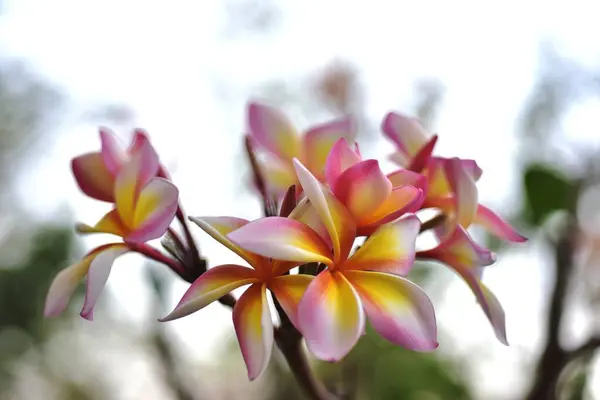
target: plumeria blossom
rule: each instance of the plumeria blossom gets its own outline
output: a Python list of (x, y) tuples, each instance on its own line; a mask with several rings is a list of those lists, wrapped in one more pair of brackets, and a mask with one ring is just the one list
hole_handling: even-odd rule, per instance
[(504, 240), (515, 242), (523, 242), (527, 240), (505, 221), (490, 209), (478, 203), (478, 194), (476, 183), (482, 175), (482, 170), (474, 160), (466, 159), (437, 157), (432, 155), (437, 139), (437, 134), (429, 138), (427, 133), (417, 119), (392, 112), (386, 116), (382, 125), (383, 133), (397, 146), (398, 150), (391, 158), (402, 166), (421, 173), (426, 177), (427, 183), (423, 188), (425, 192), (425, 199), (422, 208), (440, 208), (449, 218), (448, 223), (468, 228), (472, 224), (478, 225)]
[(238, 255), (248, 263), (250, 267), (233, 264), (222, 265), (211, 268), (191, 285), (174, 310), (160, 321), (168, 321), (180, 318), (200, 310), (238, 287), (250, 285), (237, 302), (233, 310), (233, 320), (236, 333), (247, 368), (249, 380), (254, 380), (264, 371), (269, 362), (273, 345), (273, 323), (267, 300), (267, 289), (275, 296), (293, 324), (297, 324), (297, 304), (314, 276), (303, 274), (283, 275), (299, 263), (274, 260), (244, 250), (227, 238), (229, 233), (247, 225), (249, 221), (243, 219), (230, 217), (211, 217), (195, 218), (191, 217), (193, 221), (208, 234)]
[(348, 118), (338, 119), (313, 127), (301, 135), (284, 114), (275, 108), (254, 102), (248, 105), (248, 128), (249, 134), (253, 140), (264, 153), (260, 165), (261, 172), (271, 194), (278, 196), (282, 195), (290, 185), (298, 184), (292, 163), (292, 158), (299, 158), (319, 180), (325, 181), (325, 165), (327, 157), (336, 140), (343, 137), (352, 142), (355, 136), (355, 128), (352, 119)]
[(493, 254), (488, 250), (483, 248), (473, 241), (468, 234), (462, 227), (458, 226), (448, 237), (442, 233), (440, 236), (446, 236), (447, 238), (436, 247), (430, 250), (418, 252), (417, 257), (424, 259), (430, 259), (437, 260), (447, 265), (459, 274), (470, 287), (493, 327), (496, 337), (504, 344), (508, 346), (505, 323), (505, 315), (500, 303), (494, 295), (481, 281), (483, 267), (490, 265), (495, 261)]
[(341, 138), (336, 142), (327, 158), (325, 171), (327, 183), (336, 197), (347, 209), (355, 222), (357, 230), (357, 237), (371, 234), (381, 225), (394, 220), (408, 212), (416, 212), (421, 207), (423, 200), (423, 190), (412, 185), (424, 186), (425, 177), (407, 170), (401, 170), (386, 176), (380, 168), (378, 160), (361, 160), (360, 154), (350, 147), (345, 139)]
[[(99, 132), (101, 144), (101, 150), (97, 152), (86, 153), (73, 159), (71, 163), (72, 171), (80, 189), (87, 195), (95, 199), (108, 202), (114, 202), (114, 186), (116, 178), (119, 172), (129, 159), (143, 148), (151, 145), (146, 132), (141, 129), (136, 129), (130, 145), (125, 149), (116, 136), (106, 128), (100, 128)], [(157, 172), (158, 176), (166, 177), (164, 170), (161, 167)]]
[(166, 179), (155, 177), (160, 167), (157, 156), (149, 142), (144, 142), (139, 149), (121, 168), (115, 180), (113, 197), (115, 201), (114, 208), (109, 212), (94, 226), (79, 224), (79, 231), (85, 233), (107, 233), (119, 236), (129, 243), (141, 243), (161, 237), (166, 231), (173, 219), (178, 207), (178, 189)]
[(256, 220), (230, 233), (228, 237), (239, 246), (262, 256), (276, 259), (323, 263), (328, 267), (318, 274), (309, 285), (298, 306), (297, 324), (306, 341), (309, 348), (318, 358), (333, 361), (340, 360), (352, 349), (365, 329), (365, 320), (367, 316), (375, 330), (387, 340), (417, 351), (431, 351), (438, 346), (434, 309), (429, 298), (417, 285), (402, 277), (408, 273), (414, 262), (415, 242), (420, 226), (419, 220), (413, 215), (380, 226), (353, 255), (349, 256), (356, 234), (356, 226), (350, 213), (331, 191), (321, 185), (308, 169), (298, 161), (294, 160), (298, 178), (306, 195), (327, 229), (331, 245), (306, 224), (290, 218), (272, 217)]
[(162, 178), (155, 177), (159, 168), (158, 159), (153, 149), (148, 141), (142, 141), (136, 151), (120, 169), (115, 179), (113, 196), (116, 206), (93, 227), (83, 224), (78, 225), (81, 233), (108, 233), (122, 237), (125, 243), (114, 243), (98, 247), (86, 255), (83, 260), (61, 271), (51, 284), (46, 303), (45, 316), (57, 316), (65, 307), (78, 283), (87, 275), (86, 288), (86, 299), (81, 316), (87, 319), (93, 319), (93, 308), (105, 285), (115, 259), (129, 251), (135, 245), (140, 245), (147, 241), (161, 237), (165, 232), (174, 218), (178, 202), (178, 189), (170, 182)]

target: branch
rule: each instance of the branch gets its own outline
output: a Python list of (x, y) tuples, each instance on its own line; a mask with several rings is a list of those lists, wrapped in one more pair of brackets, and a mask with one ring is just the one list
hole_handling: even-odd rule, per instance
[(600, 347), (600, 335), (596, 335), (591, 337), (584, 343), (578, 347), (571, 350), (567, 352), (567, 358), (569, 362), (592, 353)]
[(438, 226), (443, 224), (446, 220), (446, 216), (443, 214), (439, 214), (427, 221), (421, 224), (420, 231), (419, 233), (422, 233), (428, 230), (436, 228)]

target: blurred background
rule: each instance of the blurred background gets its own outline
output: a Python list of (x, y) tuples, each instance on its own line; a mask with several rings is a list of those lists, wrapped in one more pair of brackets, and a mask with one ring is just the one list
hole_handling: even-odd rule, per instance
[[(75, 221), (95, 222), (108, 207), (80, 194), (68, 168), (73, 156), (99, 148), (97, 125), (106, 125), (128, 142), (133, 126), (146, 128), (180, 190), (184, 206), (191, 215), (231, 215), (254, 219), (261, 215), (260, 201), (248, 184), (250, 176), (243, 148), (246, 102), (251, 98), (281, 107), (300, 128), (351, 112), (360, 120), (360, 141), (365, 157), (378, 157), (389, 172), (393, 166), (385, 160), (393, 149), (377, 130), (383, 115), (391, 109), (420, 116), (431, 130), (440, 134), (437, 154), (476, 159), (485, 172), (479, 183), (481, 201), (509, 220), (531, 240), (523, 246), (499, 243), (475, 231), (478, 239), (499, 253), (499, 261), (487, 269), (484, 279), (506, 309), (509, 348), (498, 343), (466, 284), (441, 265), (419, 265), (415, 279), (425, 287), (439, 311), (440, 349), (427, 356), (395, 348), (369, 333), (342, 364), (318, 364), (314, 366), (330, 388), (358, 399), (528, 399), (600, 399), (600, 362), (593, 352), (600, 344), (600, 34), (595, 1), (407, 1), (262, 0), (148, 1), (2, 0), (0, 10), (0, 399), (173, 399), (178, 400), (303, 399), (277, 350), (267, 374), (248, 384), (228, 310), (217, 303), (192, 316), (163, 325), (156, 322), (181, 297), (187, 286), (168, 272), (132, 254), (118, 259), (92, 323), (80, 319), (81, 292), (64, 315), (51, 321), (42, 319), (44, 297), (52, 276), (106, 237), (76, 238), (72, 228)], [(196, 229), (200, 249), (212, 265), (231, 261), (232, 254)]]

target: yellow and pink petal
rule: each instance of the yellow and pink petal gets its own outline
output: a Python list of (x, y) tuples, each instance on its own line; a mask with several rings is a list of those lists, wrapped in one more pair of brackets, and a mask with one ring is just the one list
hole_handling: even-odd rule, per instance
[(139, 151), (130, 158), (124, 165), (117, 176), (115, 183), (115, 193), (116, 207), (124, 224), (132, 230), (134, 227), (134, 215), (136, 203), (141, 190), (148, 184), (150, 180), (156, 177), (159, 170), (159, 163), (157, 154), (149, 143), (147, 143), (141, 147)]
[(103, 248), (101, 251), (97, 252), (91, 261), (87, 273), (85, 301), (80, 314), (84, 319), (93, 320), (93, 310), (105, 286), (115, 260), (122, 255), (128, 252), (129, 248), (123, 244), (117, 244)]
[(301, 150), (301, 144), (299, 134), (289, 120), (281, 111), (269, 106), (255, 102), (248, 105), (248, 129), (250, 134), (259, 144), (278, 157), (283, 160), (290, 160), (294, 157), (300, 156)]
[(346, 208), (333, 194), (330, 190), (322, 186), (320, 182), (296, 159), (293, 160), (297, 175), (305, 194), (326, 228), (329, 234), (333, 247), (334, 262), (336, 263), (347, 258), (353, 244), (356, 232), (356, 226), (349, 212)]
[(161, 237), (166, 231), (173, 220), (178, 207), (178, 190), (175, 185), (163, 178), (153, 178), (141, 191), (135, 206), (133, 221), (133, 229), (126, 238), (127, 242), (137, 243), (141, 243)]
[(80, 189), (88, 196), (101, 201), (114, 202), (114, 178), (105, 165), (100, 152), (88, 153), (75, 158), (71, 162), (71, 168), (76, 181)]
[(395, 188), (407, 185), (422, 189), (426, 194), (428, 185), (427, 178), (422, 174), (405, 169), (399, 169), (387, 175), (387, 177), (390, 181), (392, 183), (392, 187)]
[(319, 359), (329, 361), (338, 361), (345, 357), (352, 349), (362, 334), (365, 324), (364, 310), (357, 293), (341, 272), (326, 270), (316, 276), (309, 285), (298, 306), (298, 322), (299, 328), (305, 339), (309, 350)]
[(478, 193), (475, 181), (471, 172), (464, 168), (460, 159), (456, 158), (452, 158), (445, 161), (444, 170), (446, 175), (453, 195), (454, 203), (454, 214), (455, 222), (466, 228), (468, 228), (473, 221), (477, 212), (478, 200)]
[(330, 187), (334, 186), (338, 178), (345, 170), (361, 161), (361, 157), (356, 144), (355, 143), (356, 149), (351, 148), (346, 139), (341, 138), (334, 144), (326, 160), (325, 170), (326, 180)]
[(229, 239), (227, 235), (249, 223), (249, 221), (241, 218), (224, 216), (219, 216), (217, 217), (189, 217), (189, 219), (200, 227), (205, 232), (220, 243), (231, 250), (255, 268), (266, 261), (261, 257), (255, 254), (253, 254), (243, 249)]
[(245, 285), (251, 284), (258, 281), (257, 272), (250, 268), (232, 264), (218, 266), (210, 269), (193, 282), (185, 293), (180, 301), (173, 311), (159, 321), (164, 322), (174, 320), (191, 314), (203, 308), (227, 294), (233, 290)]
[(420, 227), (420, 221), (415, 215), (411, 215), (387, 224), (381, 225), (350, 258), (339, 267), (342, 271), (353, 270), (367, 270), (392, 273), (399, 275), (406, 275), (413, 266), (415, 254), (415, 246), (416, 240)]
[(331, 264), (331, 251), (321, 237), (309, 227), (301, 222), (290, 218), (276, 217), (266, 217), (251, 222), (228, 234), (227, 238), (245, 250), (267, 257), (279, 260), (303, 263), (310, 262), (320, 262)]
[(125, 237), (128, 232), (128, 228), (124, 226), (117, 211), (118, 210), (113, 209), (102, 217), (100, 221), (96, 225), (92, 226), (85, 224), (81, 223), (77, 224), (76, 229), (79, 233), (87, 234), (94, 233), (104, 233), (113, 234), (121, 237)]
[(326, 162), (333, 147), (342, 138), (350, 142), (354, 142), (355, 132), (355, 126), (354, 122), (351, 118), (347, 117), (329, 122), (312, 128), (306, 132), (303, 141), (303, 158), (309, 170), (321, 181), (325, 181), (326, 171)]
[(127, 160), (129, 156), (125, 150), (124, 144), (107, 128), (101, 127), (99, 131), (101, 144), (101, 152), (102, 158), (106, 167), (114, 177), (118, 174), (123, 165)]
[(286, 275), (278, 276), (271, 281), (269, 285), (269, 288), (280, 304), (293, 325), (299, 328), (298, 319), (298, 306), (308, 286), (312, 281), (314, 277), (310, 275), (300, 274), (293, 275)]
[(249, 381), (252, 381), (259, 377), (265, 370), (271, 357), (274, 340), (273, 326), (266, 294), (265, 284), (257, 283), (250, 286), (241, 296), (234, 307), (233, 312), (233, 320), (236, 334), (247, 369)]
[(334, 194), (346, 207), (351, 214), (355, 221), (361, 221), (367, 218), (386, 202), (392, 191), (392, 184), (380, 169), (379, 164), (376, 160), (365, 160), (354, 165), (345, 170), (338, 178), (332, 188)]
[(495, 213), (490, 209), (482, 205), (478, 205), (477, 211), (474, 222), (474, 224), (479, 225), (488, 231), (501, 239), (513, 242), (524, 242), (528, 239), (516, 231), (510, 224)]
[(343, 273), (359, 295), (367, 316), (374, 329), (384, 338), (393, 343), (414, 351), (431, 351), (438, 348), (436, 320), (433, 304), (427, 295), (419, 286), (404, 278), (384, 273), (365, 271), (348, 271)]
[(401, 186), (393, 189), (390, 195), (382, 205), (372, 214), (358, 222), (357, 236), (367, 236), (371, 234), (381, 225), (397, 219), (403, 215), (409, 213), (415, 213), (421, 208), (424, 198), (422, 190), (412, 186)]

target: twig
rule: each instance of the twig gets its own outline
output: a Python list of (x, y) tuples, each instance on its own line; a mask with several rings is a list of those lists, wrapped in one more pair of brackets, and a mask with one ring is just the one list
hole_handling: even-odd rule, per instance
[(446, 221), (446, 216), (443, 214), (439, 214), (427, 221), (421, 224), (420, 230), (420, 234), (428, 230), (433, 229), (442, 224)]
[(600, 347), (600, 336), (592, 336), (590, 339), (578, 347), (571, 350), (567, 352), (567, 358), (569, 362), (592, 353)]

